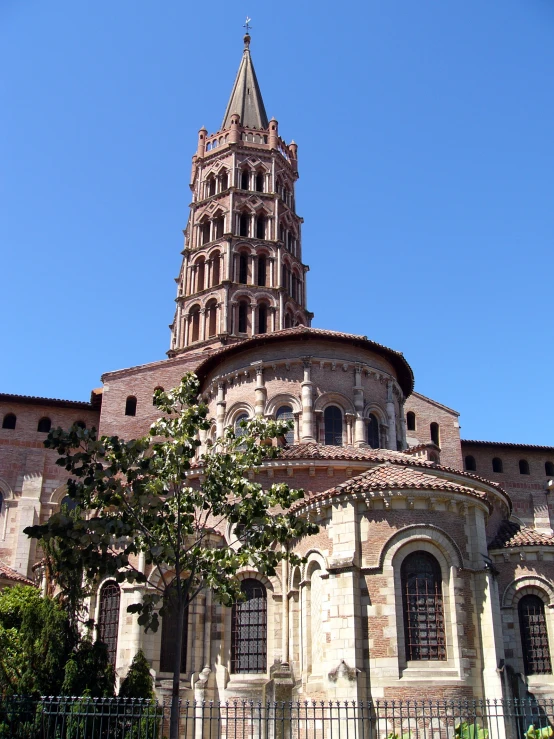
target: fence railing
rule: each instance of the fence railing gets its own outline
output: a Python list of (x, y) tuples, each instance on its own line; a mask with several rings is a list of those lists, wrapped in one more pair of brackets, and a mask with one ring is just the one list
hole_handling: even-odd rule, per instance
[[(549, 739), (553, 736), (554, 700), (521, 699), (501, 701), (412, 701), (260, 703), (252, 701), (233, 701), (225, 703), (183, 701), (180, 705), (180, 739)], [(170, 703), (135, 699), (104, 699), (57, 697), (29, 698), (17, 696), (0, 700), (0, 739), (162, 739), (169, 735)]]

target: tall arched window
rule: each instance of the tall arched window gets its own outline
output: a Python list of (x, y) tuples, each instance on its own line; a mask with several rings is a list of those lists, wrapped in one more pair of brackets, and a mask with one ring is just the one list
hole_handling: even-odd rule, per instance
[(203, 257), (200, 257), (196, 263), (196, 271), (197, 275), (196, 284), (196, 291), (198, 292), (204, 290), (205, 286), (205, 261)]
[(379, 423), (377, 418), (374, 414), (370, 414), (368, 418), (367, 431), (367, 440), (369, 445), (373, 448), (380, 448), (380, 438)]
[(226, 170), (222, 170), (221, 174), (220, 175), (220, 183), (221, 191), (228, 189), (228, 173)]
[(60, 510), (61, 510), (67, 513), (70, 513), (75, 510), (78, 506), (77, 502), (72, 498), (67, 495), (61, 500), (60, 506)]
[(208, 180), (208, 196), (212, 196), (216, 194), (216, 182), (215, 177), (211, 176)]
[(217, 305), (215, 301), (210, 301), (206, 307), (207, 317), (208, 337), (212, 337), (216, 335), (217, 331)]
[(264, 192), (264, 176), (263, 172), (258, 172), (256, 175), (256, 191), (259, 192)]
[(245, 213), (241, 213), (239, 220), (239, 235), (245, 237), (249, 236), (249, 228), (250, 218), (249, 214)]
[(526, 675), (543, 674), (548, 674), (552, 673), (548, 636), (545, 615), (544, 603), (539, 596), (530, 594), (522, 597), (518, 604), (518, 609), (523, 656)]
[(37, 428), (37, 431), (40, 432), (46, 433), (50, 431), (51, 429), (51, 419), (47, 417), (44, 417), (39, 420)]
[(231, 673), (264, 673), (267, 667), (267, 595), (265, 586), (257, 580), (250, 578), (242, 581), (241, 588), (246, 600), (234, 604), (232, 610), (231, 661)]
[(238, 333), (247, 333), (248, 321), (248, 304), (246, 300), (241, 300), (238, 305)]
[(190, 310), (191, 328), (191, 341), (194, 342), (199, 340), (200, 334), (200, 310), (199, 306), (195, 306)]
[(406, 416), (407, 426), (407, 430), (411, 431), (415, 431), (416, 429), (416, 416), (414, 412), (410, 411), (409, 411)]
[(246, 170), (242, 170), (241, 175), (240, 184), (240, 188), (244, 190), (249, 190), (249, 186), (250, 174), (249, 170), (245, 169)]
[(248, 413), (240, 413), (236, 418), (234, 424), (234, 432), (237, 437), (242, 436), (246, 433), (245, 429), (241, 427), (241, 421), (248, 421)]
[(137, 398), (134, 396), (128, 396), (126, 400), (125, 411), (125, 416), (135, 416), (136, 414), (137, 402)]
[(12, 413), (7, 413), (3, 419), (2, 428), (5, 429), (14, 430), (16, 427), (16, 415)]
[(214, 219), (213, 223), (214, 225), (214, 236), (218, 239), (222, 237), (224, 233), (224, 217), (219, 213)]
[(248, 255), (242, 251), (239, 256), (239, 283), (243, 284), (247, 284), (248, 278)]
[(324, 412), (325, 440), (325, 445), (333, 445), (342, 446), (343, 441), (342, 432), (343, 423), (341, 410), (335, 406), (328, 406)]
[(545, 472), (546, 476), (554, 476), (554, 463), (552, 462), (548, 461), (546, 462), (545, 463)]
[[(177, 633), (177, 627), (178, 615), (174, 595), (176, 588), (175, 580), (170, 587), (166, 596), (164, 604), (168, 609), (168, 613), (162, 618), (162, 626), (160, 656), (160, 672), (173, 672), (174, 667), (173, 663), (175, 652), (175, 637)], [(182, 638), (180, 669), (181, 673), (186, 672), (186, 663), (188, 632), (188, 611), (184, 618)]]
[(435, 557), (425, 551), (417, 551), (407, 556), (402, 563), (401, 570), (406, 660), (446, 660), (446, 653), (441, 569)]
[(260, 303), (258, 307), (258, 333), (263, 334), (267, 333), (267, 305), (264, 303)]
[(439, 424), (435, 422), (430, 424), (430, 433), (432, 442), (439, 446), (440, 446), (440, 435)]
[(266, 286), (267, 270), (267, 259), (265, 255), (262, 254), (258, 256), (257, 264), (258, 268), (257, 273), (257, 284), (260, 286)]
[(261, 239), (265, 239), (266, 235), (266, 219), (264, 215), (259, 215), (256, 219), (256, 238)]
[(471, 455), (467, 455), (465, 458), (465, 470), (468, 471), (475, 471), (477, 470), (475, 458)]
[(210, 240), (210, 224), (209, 220), (200, 225), (201, 235), (201, 245), (208, 243)]
[(102, 586), (100, 593), (100, 597), (98, 627), (98, 639), (107, 646), (110, 663), (114, 666), (116, 661), (119, 621), (120, 599), (120, 589), (117, 583), (110, 581)]
[(528, 475), (530, 474), (530, 470), (528, 461), (524, 459), (523, 459), (519, 461), (519, 470), (520, 474), (524, 475)]
[(288, 311), (285, 316), (285, 328), (291, 328), (292, 326), (292, 318), (290, 313)]
[(496, 457), (492, 459), (492, 471), (496, 473), (502, 473), (503, 471), (503, 464), (502, 459)]
[(220, 282), (220, 252), (215, 252), (212, 256), (212, 286), (217, 286)]
[[(288, 405), (282, 405), (277, 411), (276, 416), (276, 420), (281, 421), (294, 420), (293, 411), (292, 407)], [(285, 436), (285, 439), (288, 444), (294, 444), (294, 428), (291, 428)]]

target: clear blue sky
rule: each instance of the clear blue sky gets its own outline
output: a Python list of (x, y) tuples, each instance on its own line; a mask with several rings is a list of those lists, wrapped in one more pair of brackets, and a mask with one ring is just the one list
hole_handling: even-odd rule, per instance
[(359, 333), (403, 352), (414, 369), (417, 390), (460, 411), (463, 437), (554, 445), (552, 374), (554, 103), (554, 3), (550, 0), (364, 0), (360, 2), (194, 3), (181, 0), (126, 0), (91, 2), (68, 0), (0, 0), (0, 153), (1, 334), (0, 391), (86, 400), (103, 372), (161, 359), (168, 348), (182, 238), (188, 212), (190, 163), (200, 126), (218, 130), (241, 56), (244, 17), (251, 14), (253, 58), (269, 116), (278, 117), (281, 135), (299, 143), (298, 211), (304, 218), (304, 259), (310, 266), (308, 293), (315, 326)]

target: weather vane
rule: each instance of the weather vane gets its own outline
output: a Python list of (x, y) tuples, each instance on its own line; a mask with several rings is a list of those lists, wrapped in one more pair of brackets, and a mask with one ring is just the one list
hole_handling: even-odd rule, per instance
[(251, 28), (250, 24), (251, 20), (251, 18), (247, 16), (246, 19), (246, 21), (243, 27), (246, 29), (246, 32), (248, 35)]

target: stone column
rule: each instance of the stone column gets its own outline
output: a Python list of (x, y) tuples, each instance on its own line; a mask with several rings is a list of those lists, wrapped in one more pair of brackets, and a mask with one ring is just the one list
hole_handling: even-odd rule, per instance
[(229, 284), (226, 282), (224, 285), (224, 298), (222, 308), (222, 320), (221, 333), (230, 333), (229, 320)]
[(388, 448), (394, 450), (397, 448), (396, 437), (396, 418), (393, 395), (392, 388), (393, 390), (392, 382), (390, 379), (387, 383), (387, 399), (386, 408), (388, 419)]
[(300, 442), (301, 438), (300, 425), (300, 412), (293, 412), (294, 422), (294, 442), (296, 443)]
[(351, 413), (345, 413), (346, 427), (346, 441), (347, 445), (353, 445), (353, 427), (356, 416)]
[(307, 357), (303, 359), (303, 382), (301, 383), (302, 393), (302, 441), (306, 442), (311, 441), (315, 441), (313, 423), (313, 384), (311, 381), (311, 359)]
[(268, 257), (269, 273), (269, 286), (273, 288), (273, 286), (274, 288), (276, 283), (275, 276), (275, 259), (272, 257)]
[(232, 301), (231, 305), (232, 323), (231, 329), (230, 333), (234, 335), (238, 334), (238, 315), (237, 317), (238, 304), (236, 301)]
[(324, 413), (321, 409), (314, 412), (315, 426), (315, 439), (318, 443), (325, 444), (325, 436), (324, 417)]
[(401, 432), (402, 450), (401, 451), (407, 448), (407, 429), (405, 408), (404, 403), (404, 399), (400, 403), (400, 426)]
[(283, 560), (281, 564), (282, 566), (282, 646), (282, 663), (289, 664), (289, 619), (288, 586), (288, 560)]
[(231, 239), (227, 243), (227, 255), (226, 262), (227, 260), (226, 271), (226, 277), (227, 281), (232, 281), (233, 277), (233, 261), (232, 248)]
[(365, 433), (365, 426), (363, 417), (364, 405), (364, 392), (362, 382), (362, 368), (360, 364), (355, 364), (355, 380), (353, 390), (353, 396), (355, 412), (354, 445), (359, 446), (366, 442)]
[(217, 438), (222, 438), (224, 434), (224, 427), (226, 407), (225, 394), (225, 384), (222, 382), (218, 382), (218, 391), (216, 409), (216, 432)]
[(253, 302), (250, 304), (251, 310), (251, 336), (254, 336), (256, 332), (256, 304), (257, 303)]
[(253, 363), (256, 371), (255, 405), (255, 415), (260, 418), (263, 418), (266, 404), (266, 391), (264, 379), (262, 361)]
[(206, 311), (203, 307), (200, 311), (201, 316), (200, 335), (200, 340), (204, 341), (206, 338)]
[(188, 346), (189, 342), (189, 329), (190, 315), (187, 311), (184, 316), (184, 336), (183, 347), (184, 347)]
[(284, 303), (284, 294), (282, 289), (279, 294), (279, 329), (285, 329)]

